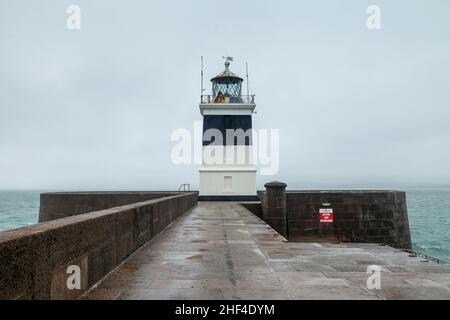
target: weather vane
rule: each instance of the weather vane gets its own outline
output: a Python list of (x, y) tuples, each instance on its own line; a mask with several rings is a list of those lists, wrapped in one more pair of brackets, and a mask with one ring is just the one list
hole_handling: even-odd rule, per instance
[(229, 71), (230, 62), (232, 62), (234, 58), (230, 56), (224, 56), (221, 58), (225, 59), (225, 67), (226, 71)]

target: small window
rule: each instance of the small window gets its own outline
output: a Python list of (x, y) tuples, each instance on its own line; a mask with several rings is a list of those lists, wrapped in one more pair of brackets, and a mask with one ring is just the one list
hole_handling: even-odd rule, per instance
[(232, 190), (232, 177), (230, 176), (225, 176), (224, 179), (224, 191), (227, 192), (231, 192)]

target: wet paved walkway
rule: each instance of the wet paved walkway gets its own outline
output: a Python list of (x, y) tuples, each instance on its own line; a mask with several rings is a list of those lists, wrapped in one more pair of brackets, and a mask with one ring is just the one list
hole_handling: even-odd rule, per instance
[[(207, 203), (203, 202), (179, 219), (156, 238), (142, 247), (94, 289), (83, 297), (89, 299), (450, 299), (450, 268), (426, 261), (418, 257), (411, 257), (405, 252), (388, 247), (371, 244), (346, 244), (300, 243), (287, 242), (262, 221), (237, 203)], [(366, 283), (368, 275), (366, 271), (368, 265), (378, 265), (381, 269), (381, 290), (367, 290)]]

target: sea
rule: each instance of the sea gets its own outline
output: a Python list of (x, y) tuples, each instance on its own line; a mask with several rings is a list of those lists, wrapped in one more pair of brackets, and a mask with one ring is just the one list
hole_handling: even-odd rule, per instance
[[(407, 191), (407, 200), (409, 220), (410, 227), (413, 245), (413, 249), (418, 252), (426, 254), (445, 261), (450, 261), (450, 186), (446, 187), (426, 187), (401, 189)], [(42, 191), (0, 191), (0, 231), (13, 229), (38, 223), (39, 203), (39, 196)]]

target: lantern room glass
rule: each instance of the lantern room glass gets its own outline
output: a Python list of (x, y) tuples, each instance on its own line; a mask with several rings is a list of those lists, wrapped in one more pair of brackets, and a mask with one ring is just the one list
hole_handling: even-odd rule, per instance
[(241, 95), (242, 79), (238, 78), (230, 77), (224, 77), (216, 79), (212, 81), (213, 83), (212, 87), (213, 95), (218, 97), (219, 93), (225, 96), (234, 97), (241, 97)]

